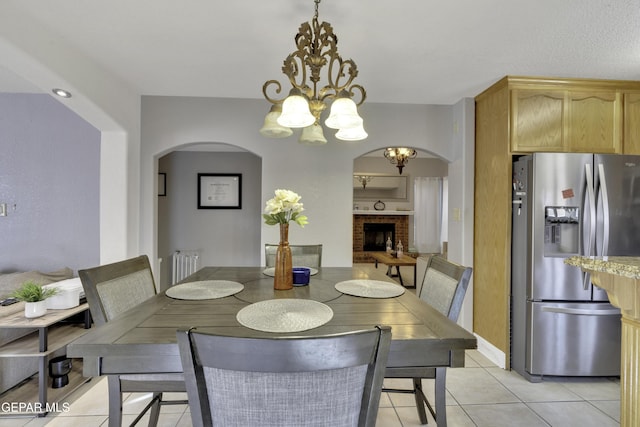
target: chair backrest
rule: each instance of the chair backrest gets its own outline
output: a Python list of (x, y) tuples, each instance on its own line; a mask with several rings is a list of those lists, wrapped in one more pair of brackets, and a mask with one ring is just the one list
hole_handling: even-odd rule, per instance
[[(320, 268), (322, 256), (322, 244), (317, 244), (313, 245), (290, 245), (292, 256), (292, 262), (293, 266)], [(278, 244), (265, 244), (265, 259), (266, 267), (275, 267), (275, 260)]]
[(155, 284), (147, 255), (143, 255), (138, 257), (114, 263), (78, 271), (95, 325), (100, 325), (107, 322), (144, 301), (152, 297), (156, 294)]
[(368, 330), (318, 337), (241, 338), (207, 334), (193, 330), (178, 330), (177, 335), (191, 413), (193, 426), (223, 425), (228, 426), (268, 425), (279, 426), (375, 426), (391, 335), (391, 327), (383, 326)]
[(452, 320), (457, 322), (472, 272), (472, 268), (463, 266), (447, 260), (439, 255), (435, 255), (429, 259), (421, 287), (417, 291), (420, 298), (431, 305)]

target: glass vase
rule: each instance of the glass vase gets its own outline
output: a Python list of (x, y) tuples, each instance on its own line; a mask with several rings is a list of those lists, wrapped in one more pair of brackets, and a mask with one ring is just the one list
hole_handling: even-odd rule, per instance
[(274, 286), (274, 290), (288, 290), (293, 288), (292, 256), (291, 249), (288, 240), (289, 223), (285, 224), (280, 224), (280, 241), (277, 249), (275, 263)]

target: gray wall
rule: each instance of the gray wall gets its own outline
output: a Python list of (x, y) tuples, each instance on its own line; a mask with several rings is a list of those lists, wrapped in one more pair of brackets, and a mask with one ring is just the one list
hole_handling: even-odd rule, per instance
[(0, 203), (7, 203), (7, 217), (0, 217), (0, 272), (27, 270), (51, 271), (67, 266), (75, 270), (98, 264), (100, 260), (99, 213), (100, 132), (49, 95), (0, 93)]
[[(401, 140), (402, 144), (434, 154), (448, 162), (455, 161), (459, 151), (452, 143), (452, 131), (457, 128), (462, 129), (473, 124), (457, 121), (457, 127), (453, 125), (455, 118), (452, 106), (406, 105), (365, 103), (360, 113), (365, 120), (369, 139), (354, 143), (339, 142), (327, 131), (328, 144), (320, 147), (310, 147), (299, 144), (295, 136), (278, 140), (265, 139), (258, 132), (268, 108), (262, 100), (183, 97), (143, 97), (141, 120), (141, 212), (140, 223), (141, 251), (155, 257), (158, 248), (157, 235), (157, 196), (156, 186), (159, 158), (188, 144), (203, 142), (223, 143), (242, 148), (261, 157), (262, 161), (261, 198), (263, 203), (272, 196), (276, 188), (288, 188), (300, 194), (309, 218), (309, 224), (303, 228), (295, 226), (290, 230), (290, 240), (300, 244), (311, 244), (322, 242), (324, 246), (323, 266), (348, 266), (352, 265), (353, 172), (355, 159), (365, 154), (388, 146), (389, 142)], [(263, 224), (261, 230), (261, 244), (274, 242), (278, 237), (277, 228)], [(473, 169), (462, 171), (473, 175)], [(449, 175), (449, 180), (460, 178)]]
[[(446, 177), (448, 174), (448, 163), (438, 158), (426, 158), (424, 151), (418, 150), (417, 158), (409, 160), (403, 170), (402, 176), (408, 177), (408, 200), (404, 202), (393, 200), (381, 200), (386, 203), (386, 210), (393, 210), (399, 208), (413, 210), (414, 206), (413, 202), (414, 178), (419, 177)], [(399, 176), (397, 167), (389, 162), (390, 161), (381, 155), (374, 157), (370, 155), (358, 157), (354, 161), (354, 173), (380, 173), (395, 176)], [(371, 211), (376, 200), (354, 200), (354, 206), (356, 205), (361, 209), (367, 206)]]
[[(171, 254), (177, 250), (198, 250), (201, 257), (200, 266), (259, 266), (261, 258), (261, 231), (262, 221), (261, 180), (262, 170), (260, 157), (248, 152), (175, 151), (159, 159), (158, 171), (166, 174), (167, 183), (166, 196), (158, 196), (158, 255), (162, 260), (160, 279), (160, 286), (163, 290), (171, 281)], [(221, 173), (242, 174), (242, 209), (197, 209), (197, 173)]]

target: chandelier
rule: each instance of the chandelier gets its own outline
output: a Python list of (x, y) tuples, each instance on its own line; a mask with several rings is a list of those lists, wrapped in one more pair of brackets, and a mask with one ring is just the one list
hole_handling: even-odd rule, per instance
[(392, 148), (385, 148), (384, 155), (392, 164), (396, 164), (399, 170), (399, 174), (402, 174), (403, 169), (409, 159), (414, 159), (417, 155), (416, 150), (408, 148), (402, 147), (396, 147)]
[[(263, 86), (263, 96), (273, 105), (266, 117), (260, 132), (264, 136), (278, 138), (288, 137), (293, 133), (292, 128), (303, 128), (298, 142), (310, 145), (319, 145), (327, 143), (320, 120), (322, 113), (327, 107), (327, 102), (331, 102), (330, 114), (323, 124), (328, 128), (337, 130), (335, 137), (340, 140), (355, 141), (364, 139), (368, 136), (363, 127), (363, 119), (358, 115), (357, 106), (362, 104), (366, 97), (366, 90), (361, 86), (352, 82), (358, 75), (356, 63), (351, 59), (343, 60), (337, 50), (337, 38), (330, 23), (326, 22), (318, 23), (318, 6), (321, 0), (315, 0), (315, 13), (311, 23), (307, 22), (302, 23), (295, 38), (296, 50), (287, 56), (283, 64), (282, 71), (287, 77), (292, 86), (286, 98), (279, 99), (268, 94), (270, 88), (277, 95), (283, 90), (278, 80), (267, 80)], [(326, 83), (320, 83), (322, 67), (326, 67)], [(354, 102), (353, 98), (357, 92), (359, 96), (359, 103)]]
[(356, 175), (355, 177), (361, 184), (364, 191), (366, 189), (366, 185), (373, 179), (373, 176), (363, 175)]

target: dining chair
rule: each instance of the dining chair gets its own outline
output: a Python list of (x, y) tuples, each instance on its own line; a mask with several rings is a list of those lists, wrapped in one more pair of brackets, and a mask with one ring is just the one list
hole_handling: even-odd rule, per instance
[[(417, 285), (416, 291), (419, 297), (453, 321), (457, 323), (472, 272), (472, 268), (463, 266), (447, 260), (438, 254), (430, 257), (427, 263), (425, 274), (421, 283)], [(385, 378), (412, 378), (413, 389), (383, 388), (383, 392), (410, 393), (414, 394), (418, 413), (421, 424), (427, 424), (425, 405), (436, 421), (438, 427), (446, 427), (446, 367), (434, 368), (388, 368), (385, 373)], [(422, 385), (422, 378), (435, 380), (435, 410), (424, 393)]]
[[(156, 288), (147, 255), (137, 257), (118, 262), (78, 271), (93, 320), (97, 326), (105, 324), (144, 301), (156, 295)], [(163, 400), (163, 392), (186, 392), (183, 374), (129, 374), (127, 375), (108, 375), (109, 423), (110, 427), (118, 427), (122, 425), (122, 410), (123, 394), (134, 392), (152, 392), (152, 400), (130, 425), (136, 425), (148, 410), (150, 415), (149, 426), (157, 426), (161, 405), (180, 404), (188, 404), (187, 400)]]
[(391, 341), (391, 327), (379, 326), (371, 329), (317, 337), (305, 336), (253, 338), (214, 335), (193, 329), (177, 331), (177, 336), (190, 406), (192, 423), (196, 427), (219, 425), (227, 427), (240, 426), (374, 426), (376, 421), (383, 378)]
[[(316, 244), (312, 245), (290, 245), (292, 256), (292, 262), (293, 266), (320, 268), (322, 259), (322, 244)], [(275, 267), (275, 259), (278, 246), (277, 244), (265, 244), (265, 259), (266, 267)]]

